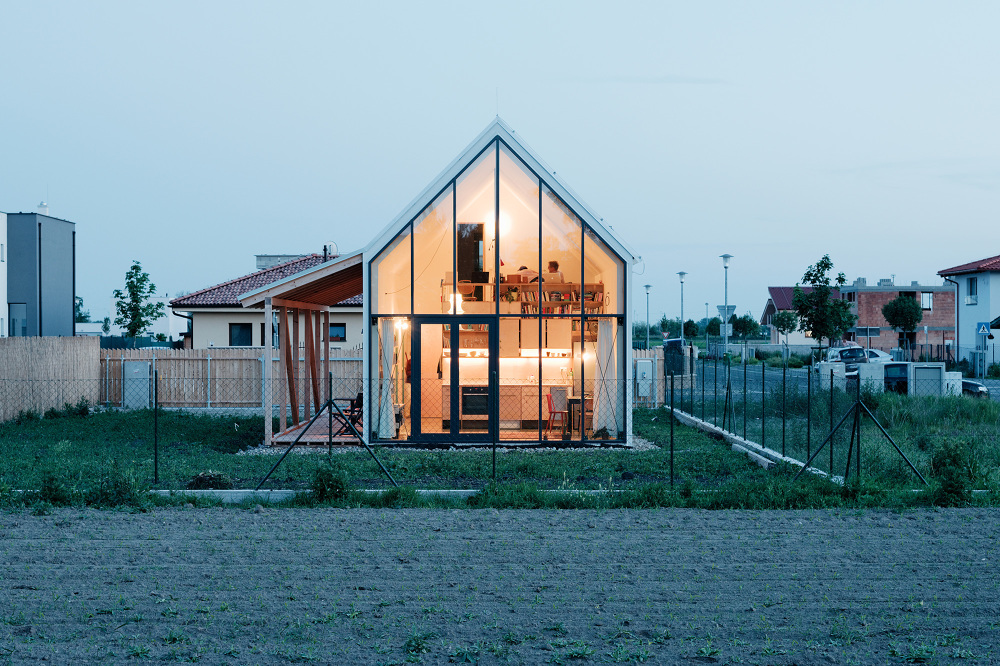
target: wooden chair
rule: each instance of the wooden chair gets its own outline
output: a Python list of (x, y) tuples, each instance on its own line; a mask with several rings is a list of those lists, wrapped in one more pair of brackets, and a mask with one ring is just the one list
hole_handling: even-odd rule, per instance
[(568, 422), (568, 407), (567, 396), (565, 387), (553, 387), (546, 395), (549, 413), (549, 417), (547, 430), (550, 434), (554, 427), (557, 416), (564, 435)]
[(362, 430), (363, 406), (363, 392), (359, 392), (356, 398), (350, 399), (348, 408), (343, 411), (347, 421), (339, 424), (339, 428), (335, 425), (336, 430), (333, 434), (334, 437), (346, 434), (354, 435), (347, 423), (353, 425), (360, 433)]

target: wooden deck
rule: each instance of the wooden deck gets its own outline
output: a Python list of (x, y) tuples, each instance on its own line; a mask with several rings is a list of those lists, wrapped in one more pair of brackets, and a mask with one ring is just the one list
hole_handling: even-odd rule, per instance
[[(331, 443), (329, 422), (329, 418), (324, 414), (312, 424), (299, 441), (299, 445), (326, 445)], [(271, 441), (271, 446), (286, 446), (292, 443), (300, 433), (306, 427), (307, 423), (300, 423), (272, 436)], [(332, 445), (345, 445), (356, 446), (360, 443), (349, 430), (332, 438)], [(341, 430), (343, 420), (336, 414), (333, 419), (333, 433)], [(360, 423), (356, 426), (360, 430)]]

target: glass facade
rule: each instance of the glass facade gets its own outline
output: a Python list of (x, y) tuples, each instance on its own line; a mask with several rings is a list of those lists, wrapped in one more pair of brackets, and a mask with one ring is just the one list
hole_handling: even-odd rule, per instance
[(371, 432), (375, 440), (416, 442), (457, 441), (537, 442), (541, 440), (621, 440), (625, 435), (625, 263), (571, 207), (499, 137), (480, 153), (370, 262), (372, 415)]

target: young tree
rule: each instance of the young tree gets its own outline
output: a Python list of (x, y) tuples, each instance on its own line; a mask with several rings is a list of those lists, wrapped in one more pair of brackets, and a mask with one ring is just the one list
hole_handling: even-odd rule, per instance
[(684, 336), (687, 338), (693, 338), (699, 336), (699, 327), (697, 323), (692, 320), (688, 320), (688, 321), (684, 323)]
[(797, 284), (794, 291), (793, 306), (799, 318), (799, 330), (809, 332), (813, 338), (819, 340), (821, 345), (824, 338), (831, 344), (835, 339), (840, 339), (855, 322), (857, 318), (851, 311), (849, 301), (832, 298), (833, 286), (841, 287), (847, 283), (843, 273), (838, 273), (832, 284), (829, 274), (834, 265), (827, 254), (814, 265), (809, 266), (802, 279), (803, 283), (812, 289), (807, 292)]
[(901, 331), (906, 342), (909, 343), (910, 334), (914, 332), (917, 326), (922, 319), (922, 309), (919, 302), (915, 298), (901, 294), (896, 298), (884, 305), (882, 309), (882, 314), (890, 326)]
[(731, 319), (734, 334), (745, 339), (750, 336), (757, 334), (759, 331), (759, 325), (755, 318), (749, 314), (738, 317), (734, 315)]
[(162, 302), (152, 302), (148, 300), (156, 294), (156, 287), (150, 280), (149, 274), (143, 271), (139, 262), (134, 260), (131, 267), (126, 274), (125, 290), (116, 289), (114, 293), (117, 314), (114, 323), (123, 327), (126, 336), (134, 338), (147, 331), (149, 327), (155, 320), (164, 315), (164, 306)]
[(706, 333), (709, 335), (716, 336), (720, 335), (722, 323), (720, 317), (712, 317), (708, 322), (706, 328)]
[(771, 324), (780, 335), (785, 334), (785, 345), (788, 346), (788, 334), (796, 329), (798, 325), (798, 317), (793, 311), (780, 311), (772, 317)]
[(77, 296), (75, 297), (74, 314), (74, 323), (87, 323), (91, 322), (90, 314), (89, 310), (83, 310), (83, 301), (82, 297)]

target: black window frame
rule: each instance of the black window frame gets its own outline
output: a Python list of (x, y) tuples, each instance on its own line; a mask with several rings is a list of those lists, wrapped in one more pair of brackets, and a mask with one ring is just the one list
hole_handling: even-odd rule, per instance
[[(253, 330), (252, 323), (229, 323), (229, 347), (249, 347), (253, 346)], [(241, 337), (247, 339), (245, 344), (239, 342), (235, 339), (234, 334), (238, 330)]]

